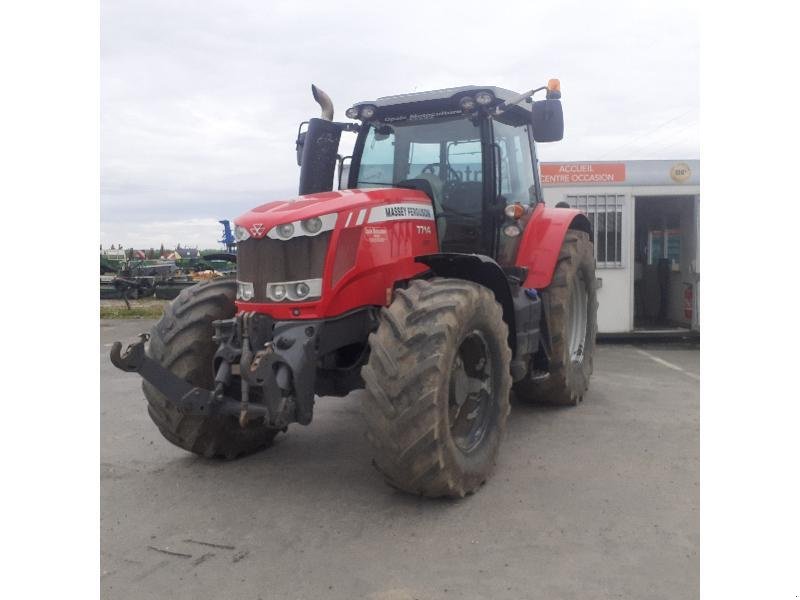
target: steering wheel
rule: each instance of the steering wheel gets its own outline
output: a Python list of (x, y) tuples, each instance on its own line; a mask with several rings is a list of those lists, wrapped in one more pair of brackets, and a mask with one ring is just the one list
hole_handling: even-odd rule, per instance
[[(461, 182), (462, 178), (461, 173), (452, 168), (450, 165), (447, 165), (448, 174), (447, 181), (454, 180)], [(434, 167), (441, 167), (441, 162), (435, 162), (427, 165), (422, 169), (421, 173), (429, 173), (433, 175), (437, 175), (434, 171)]]

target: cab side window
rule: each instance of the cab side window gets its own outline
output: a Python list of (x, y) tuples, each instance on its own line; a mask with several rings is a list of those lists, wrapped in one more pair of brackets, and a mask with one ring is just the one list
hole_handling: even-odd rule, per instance
[(532, 157), (530, 147), (529, 126), (525, 125), (513, 126), (494, 120), (494, 140), (500, 151), (500, 175), (499, 180), (502, 194), (506, 199), (508, 203), (519, 203), (525, 205), (532, 203), (535, 199), (535, 189)]

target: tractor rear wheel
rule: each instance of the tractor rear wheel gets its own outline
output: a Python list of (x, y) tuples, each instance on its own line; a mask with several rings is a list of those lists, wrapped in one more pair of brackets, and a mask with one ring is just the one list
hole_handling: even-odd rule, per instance
[(379, 327), (370, 337), (370, 358), (362, 373), (367, 389), (362, 405), (368, 439), (374, 448), (374, 464), (391, 486), (407, 492), (433, 497), (462, 497), (475, 491), (486, 481), (492, 471), (509, 411), (510, 374), (509, 369), (511, 354), (507, 341), (508, 331), (501, 308), (490, 290), (473, 282), (456, 279), (435, 278), (430, 280), (413, 280), (407, 289), (398, 289), (392, 305), (382, 310)]
[[(212, 362), (216, 347), (212, 339), (214, 320), (230, 318), (235, 314), (236, 281), (226, 279), (201, 283), (184, 289), (166, 308), (162, 317), (152, 329), (146, 351), (148, 355), (178, 376), (203, 389), (213, 389), (214, 376)], [(150, 416), (166, 439), (181, 448), (206, 457), (234, 458), (251, 453), (269, 445), (278, 431), (267, 429), (259, 422), (252, 422), (242, 429), (237, 419), (231, 416), (198, 417), (182, 415), (167, 402), (165, 397), (145, 380), (143, 387)]]
[(564, 239), (551, 284), (542, 291), (543, 306), (551, 342), (550, 372), (548, 377), (541, 379), (527, 377), (515, 383), (514, 388), (516, 397), (522, 400), (569, 406), (574, 406), (583, 400), (593, 369), (593, 357), (597, 327), (597, 300), (593, 246), (588, 234), (582, 231), (569, 230)]

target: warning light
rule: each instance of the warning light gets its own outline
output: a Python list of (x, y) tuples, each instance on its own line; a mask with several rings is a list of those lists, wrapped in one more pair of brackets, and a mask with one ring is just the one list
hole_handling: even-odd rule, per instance
[(547, 93), (546, 97), (549, 99), (559, 99), (561, 96), (560, 84), (560, 80), (554, 78), (548, 80), (547, 87)]
[(518, 220), (524, 215), (525, 211), (524, 207), (520, 204), (510, 204), (505, 207), (504, 212), (507, 217), (511, 219)]

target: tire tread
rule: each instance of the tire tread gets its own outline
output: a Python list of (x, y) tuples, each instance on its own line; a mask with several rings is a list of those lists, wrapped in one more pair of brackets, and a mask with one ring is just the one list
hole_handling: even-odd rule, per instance
[[(225, 279), (206, 282), (185, 289), (167, 306), (161, 319), (153, 326), (146, 352), (166, 368), (194, 385), (210, 389), (213, 384), (212, 360), (215, 349), (212, 339), (212, 321), (231, 317), (235, 314), (235, 281)], [(242, 429), (235, 418), (228, 416), (199, 417), (183, 415), (169, 405), (165, 397), (145, 380), (143, 390), (148, 403), (148, 413), (164, 437), (173, 444), (193, 453), (209, 458), (231, 459), (252, 453), (270, 445), (278, 431), (265, 428), (262, 424), (252, 423)]]
[(367, 427), (367, 437), (374, 451), (373, 463), (391, 487), (418, 495), (458, 497), (474, 492), (487, 478), (494, 464), (496, 448), (482, 473), (466, 477), (450, 454), (456, 450), (449, 435), (446, 406), (439, 405), (447, 401), (441, 390), (449, 375), (448, 361), (459, 325), (475, 310), (484, 311), (496, 325), (495, 333), (501, 341), (500, 359), (502, 366), (497, 400), (500, 404), (497, 426), (501, 433), (508, 413), (508, 395), (511, 383), (508, 371), (511, 355), (507, 342), (507, 327), (502, 318), (502, 310), (490, 290), (477, 284), (464, 280), (435, 278), (427, 280), (413, 280), (407, 289), (398, 290), (391, 305), (381, 312), (379, 328), (370, 337), (371, 352), (369, 361), (362, 370), (367, 392), (362, 400), (362, 411)]

